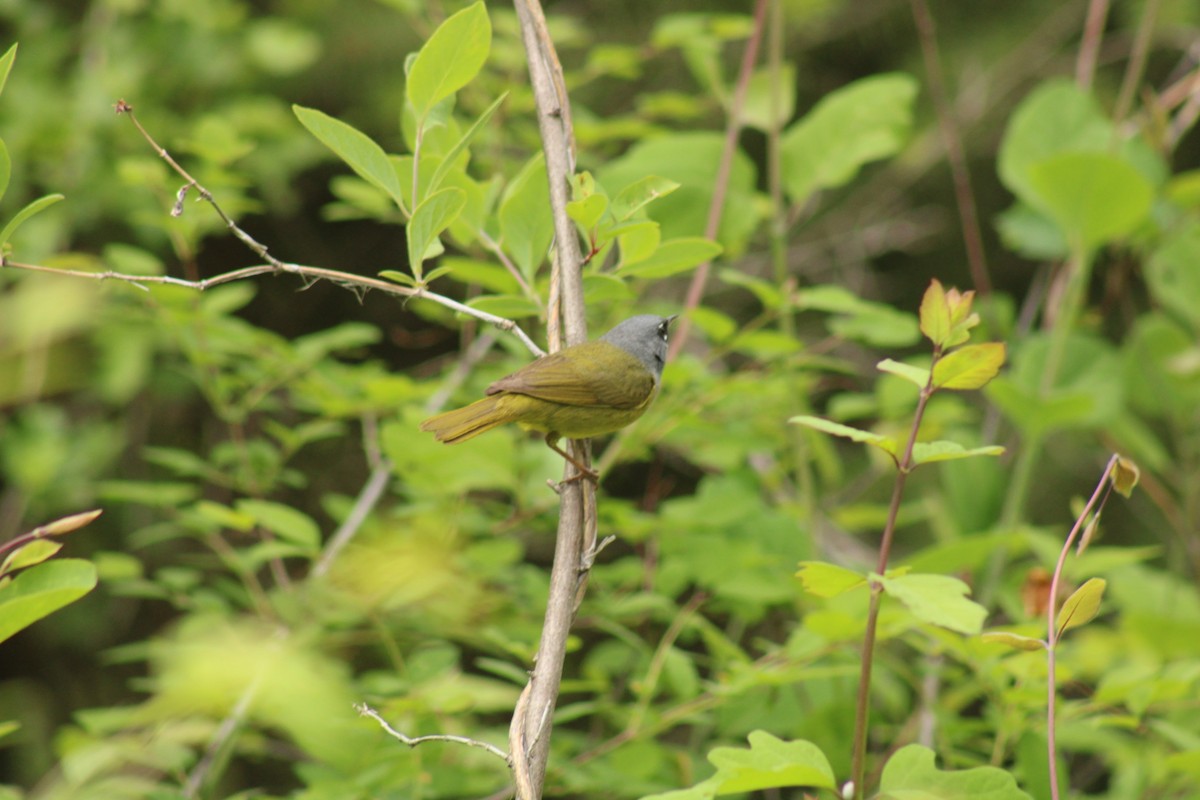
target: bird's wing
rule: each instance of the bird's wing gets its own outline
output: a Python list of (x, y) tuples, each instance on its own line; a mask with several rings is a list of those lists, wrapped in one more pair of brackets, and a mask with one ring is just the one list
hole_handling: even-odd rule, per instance
[(638, 359), (616, 346), (600, 341), (578, 345), (544, 357), (491, 384), (485, 392), (489, 395), (505, 392), (524, 395), (565, 405), (629, 409), (641, 406), (654, 391), (654, 377)]

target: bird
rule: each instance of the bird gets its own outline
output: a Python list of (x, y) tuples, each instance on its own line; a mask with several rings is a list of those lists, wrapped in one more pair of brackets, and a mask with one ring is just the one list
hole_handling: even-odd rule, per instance
[(628, 318), (596, 340), (571, 346), (543, 357), (492, 383), (485, 391), (485, 397), (466, 406), (438, 414), (420, 422), (420, 430), (432, 432), (437, 440), (449, 444), (467, 441), (500, 425), (515, 422), (525, 429), (544, 433), (546, 444), (580, 471), (568, 481), (585, 476), (596, 482), (598, 474), (577, 461), (557, 444), (561, 438), (584, 439), (617, 431), (641, 417), (657, 395), (666, 359), (669, 327), (675, 318), (644, 314)]

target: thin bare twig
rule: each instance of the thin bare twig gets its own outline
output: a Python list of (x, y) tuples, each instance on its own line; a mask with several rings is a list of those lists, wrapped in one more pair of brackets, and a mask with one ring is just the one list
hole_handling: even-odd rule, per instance
[[(870, 689), (874, 650), (883, 591), (883, 585), (871, 580), (868, 613), (861, 651), (859, 681), (857, 691), (851, 775), (853, 797), (859, 800), (864, 797), (864, 784), (870, 700)], [(913, 452), (928, 403), (935, 391), (932, 368), (942, 356), (942, 346), (938, 344), (934, 347), (930, 376), (925, 387), (921, 390), (903, 455), (897, 462), (897, 473), (879, 550), (876, 574), (883, 577), (886, 573), (900, 508), (908, 475), (913, 467)]]
[(110, 270), (96, 272), (50, 267), (0, 259), (0, 269), (6, 268), (19, 269), (94, 280), (115, 280), (131, 284), (145, 291), (147, 285), (169, 285), (204, 291), (219, 285), (262, 275), (288, 273), (307, 279), (327, 280), (349, 288), (372, 289), (386, 293), (411, 298), (426, 299), (514, 334), (536, 356), (541, 357), (545, 353), (515, 322), (468, 306), (452, 299), (425, 289), (408, 287), (382, 280), (324, 268), (287, 263), (272, 259), (270, 263), (242, 268), (208, 278), (194, 281), (170, 276), (150, 276), (121, 273)]
[(539, 357), (545, 354), (513, 321), (480, 311), (428, 290), (425, 286), (411, 287), (333, 270), (285, 263), (270, 254), (267, 247), (245, 232), (223, 209), (212, 194), (189, 173), (154, 139), (137, 118), (131, 105), (122, 99), (115, 106), (117, 113), (127, 116), (146, 141), (165, 162), (187, 182), (178, 192), (174, 215), (182, 214), (182, 200), (192, 188), (209, 204), (235, 236), (267, 263), (234, 271), (203, 280), (190, 281), (169, 276), (131, 276), (113, 272), (93, 273), (0, 261), (0, 265), (87, 278), (123, 280), (144, 289), (144, 284), (170, 284), (202, 291), (216, 285), (259, 275), (287, 272), (310, 278), (330, 280), (343, 286), (376, 289), (391, 294), (431, 300), (455, 311), (488, 323), (517, 336), (534, 355)]
[[(723, 214), (733, 161), (743, 123), (742, 113), (765, 27), (766, 15), (771, 0), (757, 0), (752, 31), (742, 58), (734, 93), (728, 114), (721, 158), (718, 167), (704, 233), (705, 238), (716, 240)], [(672, 358), (680, 352), (690, 332), (690, 322), (686, 312), (697, 307), (702, 299), (711, 268), (711, 262), (707, 261), (699, 265), (694, 275), (685, 300), (685, 312), (671, 338), (668, 357)]]
[(360, 703), (353, 706), (360, 715), (372, 718), (389, 734), (409, 747), (413, 747), (430, 742), (448, 742), (480, 748), (501, 759), (507, 764), (511, 763), (509, 755), (499, 748), (489, 743), (467, 737), (448, 734), (436, 734), (411, 737), (395, 729), (382, 718), (376, 711), (365, 704)]
[(1147, 0), (1142, 10), (1134, 40), (1114, 110), (1114, 122), (1119, 123), (1125, 119), (1131, 109), (1135, 93), (1144, 72), (1149, 48), (1161, 0)]
[(1060, 634), (1057, 616), (1057, 595), (1065, 562), (1072, 545), (1084, 526), (1103, 506), (1111, 492), (1113, 471), (1119, 458), (1115, 453), (1110, 458), (1101, 479), (1068, 535), (1061, 550), (1052, 578), (1047, 603), (1048, 636), (1046, 641), (1048, 697), (1047, 718), (1047, 738), (1049, 781), (1052, 800), (1059, 799), (1057, 762), (1056, 717), (1057, 686), (1055, 681), (1056, 657), (1058, 638)]
[(1076, 64), (1076, 82), (1080, 88), (1087, 90), (1091, 88), (1109, 7), (1108, 0), (1090, 0), (1085, 20), (1084, 28)]
[(203, 756), (188, 775), (183, 788), (183, 797), (192, 798), (198, 795), (205, 780), (216, 764), (221, 750), (232, 737), (246, 717), (264, 676), (260, 673), (245, 689), (232, 710), (221, 722), (210, 740)]
[(968, 164), (964, 152), (956, 118), (947, 96), (940, 61), (935, 24), (926, 0), (911, 0), (910, 4), (923, 55), (930, 92), (952, 176), (954, 191), (968, 263), (976, 291), (981, 295), (989, 294), (992, 287), (985, 254)]

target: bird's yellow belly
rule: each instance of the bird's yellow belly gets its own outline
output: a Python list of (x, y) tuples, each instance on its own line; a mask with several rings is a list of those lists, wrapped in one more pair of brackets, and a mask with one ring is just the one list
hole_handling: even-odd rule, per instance
[(634, 408), (620, 409), (591, 406), (574, 406), (561, 404), (521, 395), (514, 394), (504, 397), (505, 404), (521, 411), (515, 417), (522, 428), (546, 433), (555, 432), (564, 438), (581, 439), (612, 433), (624, 427), (640, 417), (653, 399), (653, 394), (646, 398), (645, 402)]

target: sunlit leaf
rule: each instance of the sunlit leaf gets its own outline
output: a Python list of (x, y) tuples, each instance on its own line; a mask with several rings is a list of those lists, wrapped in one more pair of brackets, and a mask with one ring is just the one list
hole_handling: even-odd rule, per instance
[(936, 362), (933, 369), (933, 385), (938, 389), (969, 390), (981, 388), (994, 378), (1005, 361), (1006, 348), (1003, 343), (985, 343), (974, 345), (968, 345), (952, 351)]
[(924, 390), (929, 382), (930, 370), (895, 361), (891, 359), (885, 359), (876, 365), (878, 370), (896, 375), (914, 384)]
[(0, 642), (89, 592), (97, 583), (97, 574), (94, 565), (82, 559), (61, 559), (35, 565), (19, 573), (8, 583), (0, 587)]
[(680, 183), (655, 175), (648, 175), (626, 186), (620, 190), (612, 204), (613, 216), (619, 221), (628, 220), (637, 212), (656, 199), (669, 195), (680, 187)]
[(412, 105), (418, 119), (423, 119), (437, 103), (457, 92), (477, 75), (488, 57), (491, 41), (491, 25), (484, 2), (479, 0), (449, 17), (438, 27), (424, 44), (408, 70), (406, 86), (408, 102)]
[(824, 598), (831, 598), (850, 590), (866, 584), (866, 576), (836, 565), (817, 561), (803, 561), (797, 574), (808, 594)]
[(1033, 800), (1030, 796), (1019, 788), (1013, 775), (1004, 769), (988, 766), (955, 771), (941, 771), (935, 765), (935, 752), (925, 747), (913, 744), (901, 748), (891, 755), (882, 771), (877, 800)]
[(987, 615), (986, 609), (966, 597), (970, 589), (963, 581), (949, 576), (928, 574), (909, 574), (900, 576), (877, 577), (887, 594), (904, 604), (914, 616), (922, 621), (970, 635), (978, 634)]
[(433, 193), (424, 199), (416, 208), (406, 228), (408, 256), (413, 275), (420, 281), (422, 276), (424, 260), (438, 241), (438, 236), (458, 217), (466, 203), (466, 193), (456, 188), (446, 188)]
[(956, 442), (945, 440), (940, 440), (932, 442), (922, 442), (914, 443), (912, 459), (914, 465), (943, 461), (963, 459), (984, 456), (999, 456), (1004, 454), (1005, 448), (1001, 446), (983, 446), (969, 449)]
[(1090, 578), (1067, 598), (1057, 616), (1059, 636), (1072, 628), (1083, 625), (1095, 618), (1099, 611), (1100, 606), (1107, 583), (1103, 578)]
[(747, 792), (775, 787), (805, 786), (831, 789), (835, 788), (835, 777), (831, 766), (820, 748), (810, 742), (802, 740), (784, 741), (762, 731), (753, 731), (749, 735), (750, 748), (717, 747), (708, 754), (709, 761), (717, 767), (719, 783), (717, 795)]

